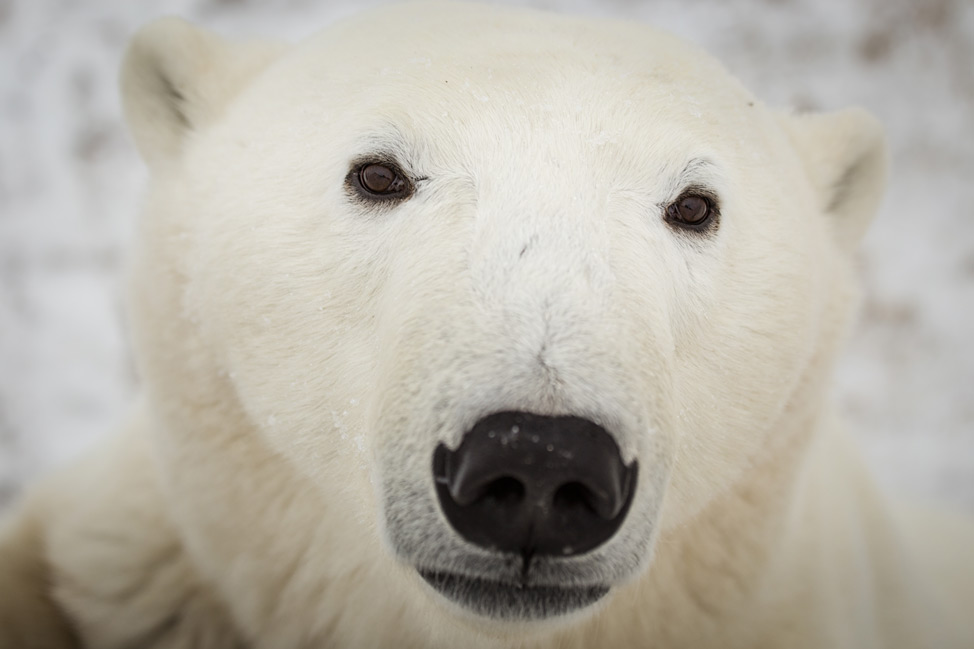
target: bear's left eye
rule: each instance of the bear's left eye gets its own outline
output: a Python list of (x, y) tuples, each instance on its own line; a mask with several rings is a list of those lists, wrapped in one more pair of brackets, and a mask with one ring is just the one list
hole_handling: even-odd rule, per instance
[(667, 222), (680, 228), (699, 231), (707, 228), (715, 219), (718, 213), (715, 201), (708, 196), (696, 193), (685, 193), (676, 200), (668, 205), (665, 210), (665, 218)]
[(397, 200), (406, 198), (413, 192), (413, 187), (403, 172), (395, 165), (388, 162), (370, 161), (358, 165), (352, 169), (346, 180), (361, 198), (373, 201)]

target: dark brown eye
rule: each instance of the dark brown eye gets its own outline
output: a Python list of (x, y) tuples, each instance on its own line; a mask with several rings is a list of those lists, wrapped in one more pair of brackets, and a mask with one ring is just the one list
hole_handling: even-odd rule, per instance
[(362, 197), (382, 200), (404, 198), (411, 192), (412, 188), (405, 176), (396, 166), (390, 163), (370, 162), (360, 166), (350, 174), (349, 180)]
[(693, 194), (689, 194), (681, 197), (666, 207), (666, 220), (675, 225), (689, 229), (699, 230), (707, 226), (713, 219), (715, 212), (712, 201), (704, 196)]

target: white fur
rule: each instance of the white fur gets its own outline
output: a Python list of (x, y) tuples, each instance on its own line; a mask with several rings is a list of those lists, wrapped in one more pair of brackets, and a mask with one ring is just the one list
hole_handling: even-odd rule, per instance
[[(37, 487), (0, 539), (0, 566), (20, 566), (0, 595), (0, 648), (49, 632), (36, 646), (137, 647), (829, 647), (974, 647), (974, 527), (958, 518), (892, 509), (875, 488), (827, 401), (827, 384), (855, 296), (851, 255), (878, 202), (886, 171), (881, 128), (862, 110), (798, 117), (770, 111), (700, 50), (641, 26), (566, 18), (518, 10), (452, 4), (387, 6), (340, 24), (298, 46), (227, 42), (172, 18), (155, 23), (135, 38), (122, 74), (126, 109), (137, 145), (153, 170), (131, 274), (132, 329), (145, 391), (124, 431), (78, 465)], [(610, 583), (613, 591), (594, 607), (542, 622), (497, 622), (464, 612), (426, 587), (414, 567), (438, 564), (462, 572), (465, 559), (492, 560), (449, 531), (432, 493), (430, 458), (438, 442), (454, 445), (479, 418), (502, 409), (585, 416), (612, 430), (627, 461), (639, 460), (641, 478), (629, 516), (614, 539), (569, 564), (580, 583)], [(395, 206), (369, 206), (350, 197), (343, 180), (355, 160), (378, 153), (396, 156), (418, 184), (414, 196)], [(708, 235), (678, 231), (663, 221), (663, 210), (687, 184), (705, 185), (720, 195), (720, 228)]]

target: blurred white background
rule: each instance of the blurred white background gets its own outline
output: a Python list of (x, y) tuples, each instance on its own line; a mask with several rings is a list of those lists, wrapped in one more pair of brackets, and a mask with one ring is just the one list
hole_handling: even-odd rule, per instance
[[(836, 379), (836, 397), (882, 483), (903, 495), (946, 500), (974, 512), (974, 2), (963, 0), (661, 0), (645, 2), (577, 0), (533, 0), (522, 4), (555, 10), (652, 22), (706, 47), (769, 104), (806, 109), (831, 109), (859, 103), (884, 121), (891, 141), (892, 178), (886, 201), (861, 253), (861, 272), (867, 298)], [(341, 0), (0, 0), (0, 463), (0, 508), (29, 480), (70, 459), (121, 421), (137, 383), (127, 347), (119, 281), (146, 174), (122, 126), (116, 81), (117, 70), (126, 41), (136, 28), (159, 14), (176, 13), (227, 35), (265, 35), (294, 40), (375, 2)]]

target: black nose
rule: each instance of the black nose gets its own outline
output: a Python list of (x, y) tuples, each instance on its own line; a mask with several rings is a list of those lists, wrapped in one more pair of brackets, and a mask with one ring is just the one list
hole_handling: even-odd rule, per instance
[(587, 552), (608, 540), (619, 528), (626, 515), (635, 490), (637, 463), (626, 466), (616, 443), (606, 430), (589, 420), (571, 416), (550, 417), (521, 412), (501, 412), (480, 420), (464, 437), (456, 452), (441, 444), (434, 453), (433, 470), (439, 501), (448, 521), (461, 536), (478, 546), (530, 556), (537, 555), (571, 556)]

